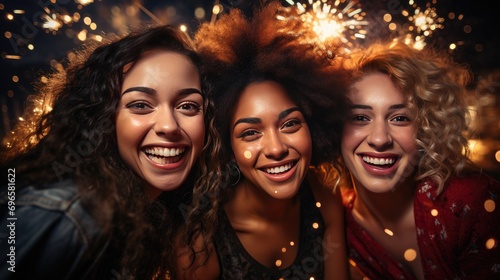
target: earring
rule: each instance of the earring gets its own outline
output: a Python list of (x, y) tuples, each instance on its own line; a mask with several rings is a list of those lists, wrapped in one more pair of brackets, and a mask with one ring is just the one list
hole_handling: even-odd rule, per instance
[(240, 181), (241, 177), (241, 172), (238, 166), (235, 161), (230, 161), (230, 162), (226, 164), (228, 168), (229, 174), (229, 176), (231, 180), (231, 186), (234, 186)]

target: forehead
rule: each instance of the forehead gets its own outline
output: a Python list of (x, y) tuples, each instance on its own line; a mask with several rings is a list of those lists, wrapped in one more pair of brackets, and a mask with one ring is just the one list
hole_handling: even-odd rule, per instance
[(295, 104), (287, 93), (284, 87), (278, 83), (273, 81), (264, 81), (250, 84), (246, 87), (240, 96), (237, 103), (236, 102), (235, 114), (252, 111), (257, 112), (272, 111), (276, 110), (280, 111), (295, 105)]
[(369, 74), (358, 80), (353, 84), (349, 92), (348, 97), (350, 101), (356, 103), (361, 102), (370, 104), (375, 102), (375, 104), (388, 102), (393, 103), (395, 102), (400, 103), (405, 103), (405, 97), (402, 91), (394, 84), (389, 75), (380, 73), (372, 73), (374, 74)]
[(186, 74), (192, 75), (198, 72), (197, 68), (189, 58), (185, 55), (174, 51), (159, 49), (144, 52), (137, 61), (128, 64), (123, 68), (124, 78), (135, 75), (162, 76), (168, 76), (173, 73)]

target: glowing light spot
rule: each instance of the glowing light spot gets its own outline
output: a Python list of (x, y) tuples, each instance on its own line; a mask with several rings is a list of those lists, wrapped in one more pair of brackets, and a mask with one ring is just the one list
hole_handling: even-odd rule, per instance
[(201, 19), (205, 17), (205, 10), (201, 7), (199, 7), (195, 9), (194, 14), (196, 18)]
[(4, 55), (5, 60), (6, 59), (10, 59), (17, 60), (21, 59), (21, 56), (17, 55)]
[(273, 192), (276, 194), (279, 192), (276, 190)]
[(86, 25), (90, 25), (92, 22), (91, 18), (89, 17), (85, 17), (83, 21)]
[(321, 207), (321, 203), (320, 202), (316, 202), (316, 207), (319, 208)]
[(48, 78), (44, 76), (43, 75), (40, 79), (41, 82), (43, 83), (47, 83), (48, 82)]
[(79, 32), (77, 36), (80, 41), (85, 41), (87, 36), (87, 31), (85, 30), (83, 30)]
[(392, 15), (390, 14), (384, 14), (383, 19), (385, 22), (391, 22), (392, 20)]
[(498, 150), (495, 154), (495, 158), (497, 162), (500, 162), (500, 150)]
[(19, 77), (17, 75), (13, 75), (15, 76), (12, 76), (12, 81), (16, 83), (19, 82)]
[(19, 121), (24, 121), (24, 118), (20, 117), (19, 118), (18, 117)]
[(90, 4), (94, 2), (93, 0), (75, 0), (75, 2), (82, 5), (86, 5)]
[(222, 12), (223, 11), (223, 7), (220, 5), (214, 5), (213, 10), (212, 8), (212, 13), (216, 15)]
[(277, 266), (275, 267), (280, 267), (282, 265), (282, 261), (280, 260), (276, 260), (275, 265)]
[(91, 23), (89, 27), (90, 27), (91, 30), (96, 30), (97, 28), (97, 24), (95, 23)]
[(393, 31), (397, 29), (397, 25), (394, 23), (390, 23), (388, 26), (389, 30)]
[(13, 20), (14, 18), (15, 17), (11, 14), (7, 14), (6, 16), (8, 20)]
[(62, 20), (66, 23), (70, 23), (72, 21), (72, 17), (68, 15), (64, 15), (62, 18)]
[(391, 236), (395, 235), (394, 234), (391, 230), (386, 228), (385, 230), (384, 228), (384, 232), (388, 235)]
[(290, 243), (290, 246), (294, 246), (295, 244), (292, 240)]
[(438, 216), (439, 213), (437, 209), (432, 209), (431, 211), (431, 215), (434, 217)]
[(287, 251), (286, 247), (284, 247), (280, 250), (284, 253)]
[(34, 50), (34, 45), (32, 44), (28, 44), (28, 46), (27, 46), (29, 50)]
[(73, 15), (73, 21), (77, 22), (78, 20), (79, 22), (80, 17), (81, 17), (79, 13), (77, 12), (76, 11)]
[(314, 277), (310, 277), (309, 280), (314, 280), (315, 278)]
[(496, 240), (493, 238), (491, 238), (487, 240), (485, 245), (486, 249), (491, 250), (489, 249), (493, 249), (496, 245)]
[(409, 248), (411, 249), (407, 249), (404, 254), (404, 258), (409, 262), (413, 261), (415, 260), (417, 256), (417, 252), (413, 249)]
[(318, 229), (319, 228), (319, 224), (316, 222), (315, 221), (312, 225), (312, 226), (314, 229)]
[(187, 26), (183, 24), (184, 25), (182, 25), (179, 27), (182, 32), (186, 32), (187, 30)]
[(352, 259), (349, 259), (349, 264), (350, 262), (351, 266), (356, 267), (357, 266), (356, 262)]
[(8, 39), (12, 37), (12, 36), (11, 32), (7, 31), (4, 33), (4, 36)]
[[(45, 14), (43, 18), (45, 21), (42, 26), (45, 29), (47, 29), (51, 31), (57, 31), (62, 25), (62, 23), (61, 23), (54, 18), (52, 18), (48, 15)], [(55, 15), (54, 16), (55, 18)]]
[(13, 13), (16, 14), (25, 14), (25, 11), (23, 10), (13, 10)]
[(494, 201), (490, 199), (489, 199), (484, 202), (484, 207), (487, 212), (493, 212), (495, 210), (496, 206), (495, 201)]
[(252, 153), (249, 151), (245, 151), (244, 154), (244, 156), (246, 159), (250, 159), (252, 157)]
[(450, 49), (451, 50), (457, 49), (455, 48), (457, 47), (456, 44), (452, 43), (452, 45), (451, 43), (449, 47)]
[(97, 35), (93, 38), (97, 41), (100, 42), (101, 42), (103, 38), (101, 37), (103, 36)]

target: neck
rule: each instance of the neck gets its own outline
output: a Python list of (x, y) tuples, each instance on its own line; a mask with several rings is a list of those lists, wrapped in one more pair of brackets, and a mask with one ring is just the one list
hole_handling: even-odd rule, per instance
[(275, 199), (260, 188), (260, 186), (254, 186), (249, 182), (243, 179), (237, 186), (230, 200), (226, 203), (225, 208), (226, 212), (230, 211), (233, 213), (239, 213), (239, 215), (248, 215), (256, 218), (274, 221), (282, 221), (290, 216), (290, 214), (295, 214), (294, 209), (298, 209), (299, 202), (299, 198), (298, 194), (289, 199)]
[(374, 193), (355, 183), (355, 188), (356, 198), (354, 202), (354, 210), (359, 217), (363, 219), (373, 219), (386, 228), (395, 227), (395, 225), (399, 225), (404, 218), (413, 211), (413, 206), (416, 184), (413, 178), (409, 178), (403, 183), (397, 187), (394, 191), (383, 193)]

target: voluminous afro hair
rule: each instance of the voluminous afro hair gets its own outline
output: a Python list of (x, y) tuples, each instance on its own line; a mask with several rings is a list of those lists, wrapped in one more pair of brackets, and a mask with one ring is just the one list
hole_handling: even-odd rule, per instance
[(346, 91), (346, 76), (337, 64), (335, 59), (331, 59), (328, 51), (335, 53), (336, 49), (322, 50), (316, 45), (300, 39), (313, 30), (306, 30), (299, 20), (277, 18), (287, 11), (277, 1), (272, 1), (255, 10), (252, 18), (247, 18), (241, 10), (231, 9), (228, 14), (222, 15), (214, 24), (204, 23), (195, 35), (195, 43), (204, 61), (205, 72), (208, 78), (211, 97), (217, 108), (218, 113), (213, 124), (221, 137), (222, 143), (223, 160), (229, 160), (230, 151), (228, 123), (236, 101), (246, 86), (253, 82), (271, 80), (279, 82), (302, 111), (311, 129), (313, 141), (313, 164), (331, 160), (338, 155), (338, 145), (341, 123), (344, 111), (344, 95)]

